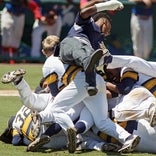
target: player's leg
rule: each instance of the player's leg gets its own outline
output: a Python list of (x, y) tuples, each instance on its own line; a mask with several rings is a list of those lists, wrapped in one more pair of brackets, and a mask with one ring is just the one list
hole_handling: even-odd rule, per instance
[(88, 132), (82, 135), (83, 139), (82, 143), (80, 144), (79, 145), (76, 150), (93, 150), (105, 152), (117, 152), (120, 148), (120, 146), (116, 144), (112, 143), (108, 143), (104, 141), (90, 131), (88, 131)]
[(76, 77), (78, 78), (74, 80), (57, 95), (54, 100), (53, 103), (49, 104), (45, 110), (39, 113), (42, 119), (42, 122), (52, 121), (52, 120), (60, 124), (62, 128), (66, 131), (68, 135), (68, 139), (70, 144), (68, 144), (70, 148), (69, 151), (72, 153), (76, 148), (76, 131), (74, 127), (74, 125), (71, 119), (65, 112), (71, 107), (72, 107), (77, 104), (81, 101), (86, 97), (88, 96), (88, 93), (85, 87), (86, 82), (85, 81), (85, 76), (83, 72), (79, 72)]
[(85, 77), (86, 84), (86, 88), (90, 96), (91, 96), (95, 95), (98, 91), (96, 87), (96, 74), (95, 67), (96, 65), (99, 61), (102, 56), (108, 56), (109, 52), (105, 53), (104, 54), (102, 49), (100, 49), (94, 50), (88, 41), (85, 41), (84, 39), (77, 37), (73, 38), (68, 38), (64, 39), (61, 43), (60, 50), (60, 56), (63, 62), (67, 63), (68, 64), (72, 64), (83, 67), (86, 78)]
[(12, 34), (13, 35), (9, 37), (11, 37), (11, 41), (10, 46), (14, 48), (18, 49), (21, 43), (21, 40), (23, 35), (25, 20), (25, 15), (23, 14), (19, 16), (14, 16), (14, 28)]
[(2, 55), (6, 57), (7, 56), (8, 58), (9, 54), (9, 50), (11, 41), (10, 35), (11, 37), (13, 29), (14, 22), (13, 15), (9, 13), (5, 7), (4, 8), (1, 13), (1, 33), (2, 39), (1, 43), (2, 47)]
[(156, 121), (155, 122), (156, 110), (156, 101), (155, 97), (145, 88), (143, 87), (139, 87), (137, 88), (133, 88), (131, 92), (121, 98), (118, 104), (113, 108), (113, 112), (115, 117), (117, 120), (118, 121), (124, 121), (142, 119), (148, 119), (149, 123), (150, 121), (151, 126), (154, 126)]
[(13, 83), (17, 89), (19, 93), (21, 100), (23, 104), (24, 105), (29, 108), (33, 110), (41, 111), (44, 110), (47, 105), (52, 99), (50, 94), (39, 94), (33, 93), (30, 87), (26, 81), (25, 81), (23, 77), (26, 72), (24, 69), (17, 69), (17, 70), (9, 72), (3, 75), (1, 79), (1, 82), (5, 84)]
[(33, 27), (32, 36), (32, 44), (31, 53), (31, 57), (35, 57), (33, 58), (37, 57), (36, 58), (41, 56), (41, 46), (42, 36), (45, 31), (46, 31), (44, 27), (44, 25), (43, 25), (38, 21), (40, 20), (36, 20), (34, 23)]
[[(77, 119), (80, 115), (80, 113), (83, 108), (84, 111), (84, 104), (82, 103), (78, 104), (80, 105), (76, 105), (72, 108), (70, 108), (67, 112), (67, 113), (71, 118), (73, 121)], [(60, 125), (56, 123), (55, 123), (50, 126), (49, 127), (45, 132), (44, 135), (46, 141), (46, 136), (53, 137), (55, 135), (62, 129)], [(45, 144), (43, 143), (45, 143), (43, 138), (41, 139), (38, 138), (38, 140), (35, 140), (33, 143), (29, 145), (28, 150), (29, 151), (34, 151), (38, 150), (39, 147), (43, 145)], [(86, 130), (86, 126), (89, 125), (82, 119), (80, 120), (79, 121), (77, 125), (76, 123), (77, 127), (76, 131), (80, 132), (81, 130), (85, 131)], [(70, 131), (67, 133), (70, 133), (71, 140), (73, 139), (73, 135), (72, 137), (71, 133), (73, 133), (72, 129), (67, 130)], [(86, 115), (86, 110), (85, 113), (86, 116), (87, 114), (87, 119), (89, 115), (87, 113)], [(79, 141), (80, 141), (79, 137), (78, 140)], [(90, 126), (89, 126), (87, 127), (92, 127)], [(67, 141), (66, 142), (67, 144)]]
[(153, 26), (154, 28), (153, 22), (153, 18), (151, 15), (148, 19), (148, 22), (146, 19), (143, 24), (144, 26), (143, 30), (144, 34), (143, 32), (144, 36), (144, 39), (141, 40), (141, 42), (143, 45), (143, 58), (145, 59), (149, 59), (153, 46)]
[(140, 143), (138, 145), (135, 150), (135, 151), (140, 152), (152, 153), (156, 153), (155, 142), (156, 144), (156, 125), (155, 127), (151, 127), (149, 123), (145, 120), (144, 119), (140, 119), (139, 121), (138, 119), (138, 124), (137, 129), (134, 129), (133, 134), (138, 135), (141, 137)]
[[(128, 152), (133, 151), (135, 147), (138, 143), (140, 139), (138, 136), (131, 135), (131, 134), (126, 131), (121, 127), (117, 124), (116, 124), (109, 118), (108, 117), (108, 107), (107, 100), (105, 92), (105, 85), (102, 78), (99, 75), (99, 81), (97, 78), (99, 93), (98, 91), (97, 95), (89, 98), (85, 98), (84, 102), (87, 108), (88, 108), (92, 115), (96, 126), (99, 130), (115, 138), (124, 145), (122, 147), (120, 150), (122, 152)], [(95, 105), (96, 103), (96, 107)]]
[(85, 106), (83, 102), (80, 102), (79, 104), (72, 107), (68, 110), (67, 111), (66, 113), (69, 115), (73, 122), (78, 120), (79, 116), (80, 118), (80, 113), (81, 113)]
[(66, 146), (67, 140), (66, 133), (65, 135), (64, 131), (60, 131), (58, 134), (51, 136), (50, 142), (49, 143), (44, 145), (43, 147), (52, 149), (56, 150), (60, 150), (68, 148)]
[(75, 123), (75, 127), (77, 132), (77, 134), (81, 134), (87, 132), (94, 124), (93, 118), (89, 110), (85, 107), (84, 107), (81, 112), (79, 118), (79, 120)]

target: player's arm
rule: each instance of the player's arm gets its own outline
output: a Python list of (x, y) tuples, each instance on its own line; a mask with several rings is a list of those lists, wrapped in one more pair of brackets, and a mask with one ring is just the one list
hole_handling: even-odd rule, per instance
[(111, 98), (116, 97), (118, 96), (119, 92), (117, 85), (114, 84), (110, 82), (106, 82), (106, 90), (107, 88), (106, 92), (107, 98)]
[(106, 10), (119, 10), (123, 9), (123, 4), (120, 2), (116, 0), (112, 0), (108, 1), (104, 0), (94, 0), (87, 2), (85, 7), (82, 10), (81, 8), (80, 15), (83, 19), (86, 19), (98, 12), (100, 12)]
[(48, 86), (53, 97), (54, 97), (59, 93), (58, 82), (58, 77), (57, 73), (54, 72), (50, 74), (45, 77), (45, 83), (49, 85)]
[(84, 5), (81, 5), (80, 9), (82, 10), (82, 9), (93, 6), (94, 5), (97, 3), (106, 2), (108, 0), (95, 0), (87, 1), (89, 0), (84, 0), (80, 2)]
[(121, 79), (120, 83), (117, 84), (118, 89), (121, 94), (125, 95), (129, 93), (133, 87), (136, 82), (137, 82), (139, 78), (138, 77), (138, 73), (132, 70), (128, 71), (125, 71), (122, 76)]

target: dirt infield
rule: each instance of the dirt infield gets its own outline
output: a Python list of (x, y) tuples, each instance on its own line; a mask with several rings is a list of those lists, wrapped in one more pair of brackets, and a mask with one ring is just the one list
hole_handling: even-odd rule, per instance
[(17, 90), (0, 90), (0, 96), (19, 96), (19, 95)]
[[(0, 96), (19, 96), (19, 94), (17, 90), (0, 90)], [(34, 90), (31, 91), (34, 92)]]

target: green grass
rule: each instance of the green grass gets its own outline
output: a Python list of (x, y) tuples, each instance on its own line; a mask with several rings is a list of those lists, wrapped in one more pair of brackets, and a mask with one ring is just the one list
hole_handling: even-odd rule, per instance
[[(9, 144), (6, 144), (2, 142), (0, 142), (0, 156), (69, 156), (67, 155), (74, 156), (79, 156), (77, 155), (86, 156), (117, 156), (121, 155), (121, 154), (115, 153), (106, 153), (93, 151), (87, 152), (77, 152), (74, 154), (69, 154), (68, 151), (56, 151), (48, 150), (40, 152), (34, 152), (36, 153), (30, 152), (26, 152), (26, 146), (13, 146)], [(0, 96), (0, 135), (6, 127), (7, 126), (7, 122), (10, 116), (15, 115), (16, 113), (22, 105), (20, 100), (19, 97), (11, 97), (13, 96), (8, 97), (4, 97)], [(10, 65), (6, 64), (4, 65), (0, 65), (0, 76), (1, 76), (6, 72), (12, 70), (14, 70), (18, 68), (22, 68), (26, 69), (27, 73), (25, 76), (25, 78), (30, 85), (33, 90), (38, 84), (38, 83), (42, 76), (41, 70), (42, 66), (42, 64), (38, 65), (36, 64), (30, 65), (24, 64)], [(128, 154), (122, 154), (123, 156), (153, 156), (156, 154), (138, 153), (133, 153)], [(16, 88), (11, 85), (5, 85), (0, 83), (0, 90), (9, 89), (14, 89)]]
[[(26, 71), (26, 75), (24, 77), (27, 82), (28, 82), (31, 88), (31, 89), (35, 89), (36, 87), (37, 86), (38, 86), (40, 79), (41, 81), (42, 75), (42, 64), (16, 64), (12, 65), (8, 64), (0, 64), (0, 80), (2, 76), (2, 75), (7, 72), (10, 71), (15, 70), (21, 68), (25, 69)], [(10, 84), (11, 85), (7, 85), (0, 83), (0, 90), (11, 89), (16, 89)]]

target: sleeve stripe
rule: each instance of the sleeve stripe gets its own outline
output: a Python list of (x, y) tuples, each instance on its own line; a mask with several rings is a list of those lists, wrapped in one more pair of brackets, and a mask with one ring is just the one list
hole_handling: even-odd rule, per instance
[(122, 77), (121, 80), (125, 79), (126, 78), (131, 78), (137, 81), (138, 79), (138, 73), (130, 71), (126, 72), (125, 72)]

